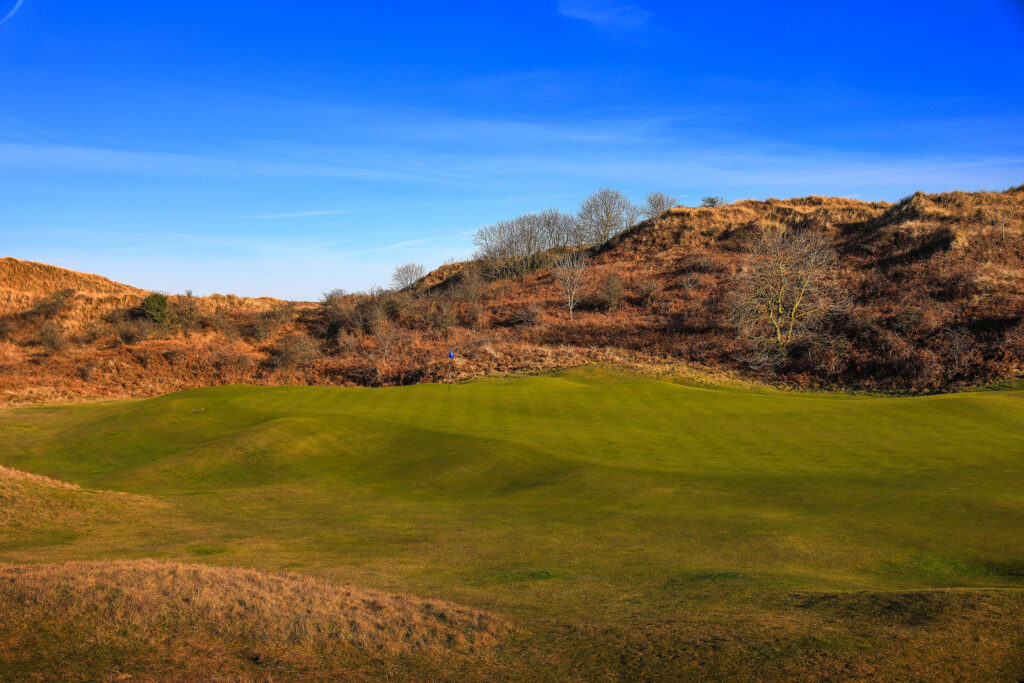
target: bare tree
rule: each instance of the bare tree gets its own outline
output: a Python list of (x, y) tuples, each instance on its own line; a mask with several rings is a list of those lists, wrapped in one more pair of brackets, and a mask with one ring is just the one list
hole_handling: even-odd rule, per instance
[(574, 319), (574, 310), (579, 302), (582, 291), (587, 283), (589, 275), (588, 266), (585, 255), (580, 251), (573, 251), (565, 256), (554, 265), (553, 272), (554, 279), (567, 302), (570, 319)]
[(575, 216), (561, 211), (555, 208), (551, 208), (534, 215), (541, 232), (546, 249), (562, 249), (579, 247), (585, 245), (586, 239), (581, 230), (580, 225)]
[(604, 187), (583, 200), (578, 210), (577, 217), (581, 230), (590, 244), (601, 245), (616, 235), (624, 231), (636, 223), (641, 211), (621, 192)]
[(727, 203), (724, 197), (718, 196), (706, 196), (701, 199), (702, 207), (713, 208), (725, 205)]
[(642, 211), (644, 218), (652, 220), (657, 218), (666, 211), (678, 205), (678, 198), (662, 192), (652, 191), (647, 196)]
[(519, 275), (530, 271), (539, 264), (539, 255), (546, 249), (546, 241), (542, 219), (539, 214), (528, 214), (508, 220), (500, 221), (480, 228), (474, 236), (474, 243), (478, 248), (477, 257), (487, 260), (492, 275), (502, 277)]
[(741, 276), (733, 297), (732, 318), (736, 325), (757, 347), (764, 364), (778, 358), (788, 345), (798, 337), (812, 330), (838, 303), (837, 292), (830, 286), (829, 271), (837, 257), (826, 237), (818, 233), (783, 231), (771, 231), (764, 233), (755, 249), (752, 261)]
[(412, 262), (396, 267), (392, 277), (392, 284), (395, 289), (405, 289), (412, 286), (422, 278), (427, 273), (423, 265)]

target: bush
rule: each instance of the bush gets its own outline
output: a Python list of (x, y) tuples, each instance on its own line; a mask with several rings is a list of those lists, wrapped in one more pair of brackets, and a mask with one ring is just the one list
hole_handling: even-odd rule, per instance
[(536, 324), (539, 320), (540, 314), (540, 310), (538, 306), (534, 304), (527, 304), (515, 310), (510, 317), (509, 323), (513, 325), (532, 326)]
[(652, 303), (660, 289), (660, 285), (656, 280), (650, 279), (646, 279), (639, 282), (636, 286), (636, 290), (638, 298), (643, 304), (648, 304)]
[(186, 357), (185, 350), (178, 348), (167, 349), (163, 354), (163, 357), (168, 364), (173, 367), (182, 364)]
[(171, 306), (171, 311), (180, 326), (186, 333), (196, 328), (199, 323), (199, 315), (197, 298), (193, 294), (191, 290), (186, 290), (184, 296), (176, 297)]
[(34, 303), (28, 314), (29, 317), (38, 319), (49, 320), (70, 309), (75, 291), (71, 289), (65, 289), (54, 293)]
[(154, 324), (162, 324), (167, 321), (168, 313), (168, 299), (166, 295), (159, 293), (153, 293), (146, 297), (142, 302), (139, 307), (140, 314)]
[(78, 372), (81, 378), (85, 381), (91, 381), (95, 378), (99, 371), (99, 365), (94, 361), (90, 361), (83, 364), (78, 367)]
[(115, 333), (122, 343), (129, 345), (133, 344), (148, 338), (152, 330), (151, 323), (144, 319), (142, 320), (126, 320), (117, 324), (115, 328)]
[(66, 350), (69, 344), (60, 325), (52, 321), (43, 324), (38, 331), (35, 342), (52, 352), (60, 352)]
[(273, 336), (277, 329), (292, 317), (292, 310), (290, 306), (285, 305), (259, 312), (252, 316), (247, 326), (247, 335), (251, 340), (262, 342)]
[(277, 342), (270, 352), (270, 362), (272, 366), (279, 368), (287, 368), (311, 364), (320, 354), (319, 348), (315, 341), (307, 334), (299, 332), (285, 336)]
[(462, 270), (457, 283), (453, 288), (452, 293), (453, 297), (457, 300), (475, 304), (483, 295), (486, 286), (486, 282), (479, 267), (474, 265), (468, 265)]
[(612, 273), (605, 277), (600, 283), (598, 287), (598, 293), (599, 303), (601, 307), (607, 310), (615, 310), (621, 302), (624, 296), (624, 288), (622, 279), (618, 274)]

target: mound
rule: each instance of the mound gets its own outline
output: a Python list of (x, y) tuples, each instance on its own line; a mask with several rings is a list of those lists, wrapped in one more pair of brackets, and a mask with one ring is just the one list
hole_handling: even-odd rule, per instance
[(59, 527), (65, 530), (105, 520), (112, 521), (125, 513), (158, 506), (157, 502), (147, 497), (109, 491), (97, 491), (82, 489), (76, 485), (50, 478), (0, 466), (0, 530), (14, 537), (42, 527)]
[(0, 637), (0, 670), (65, 676), (73, 671), (82, 676), (115, 670), (146, 678), (228, 678), (273, 676), (276, 670), (352, 678), (366, 665), (390, 657), (449, 657), (481, 654), (497, 643), (507, 626), (491, 615), (447, 603), (338, 586), (322, 580), (291, 574), (276, 574), (244, 569), (139, 560), (0, 566)]
[(109, 296), (139, 296), (149, 293), (144, 290), (110, 280), (101, 276), (79, 272), (51, 265), (28, 261), (24, 261), (10, 257), (2, 257), (0, 261), (0, 289), (34, 296), (47, 295), (63, 290), (73, 290), (81, 294)]

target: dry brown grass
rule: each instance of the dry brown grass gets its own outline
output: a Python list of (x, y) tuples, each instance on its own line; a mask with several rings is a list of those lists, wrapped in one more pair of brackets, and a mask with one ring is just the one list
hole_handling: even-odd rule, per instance
[(22, 293), (34, 296), (38, 296), (68, 289), (92, 296), (145, 296), (147, 291), (107, 279), (98, 275), (83, 273), (46, 264), (21, 260), (10, 257), (1, 257), (0, 262), (0, 291), (6, 290), (11, 293)]
[[(512, 279), (466, 285), (467, 263), (448, 264), (427, 275), (414, 291), (345, 296), (333, 314), (319, 304), (216, 295), (195, 298), (171, 297), (171, 323), (127, 335), (119, 333), (137, 322), (128, 318), (140, 295), (127, 293), (75, 294), (69, 308), (53, 318), (68, 348), (46, 348), (41, 319), (32, 312), (44, 293), (77, 284), (103, 290), (86, 277), (39, 264), (5, 260), (9, 275), (0, 275), (1, 291), (6, 277), (37, 291), (6, 302), (0, 292), (0, 405), (150, 396), (190, 387), (223, 384), (397, 385), (448, 378), (447, 348), (456, 349), (455, 378), (547, 371), (588, 362), (616, 361), (688, 375), (718, 373), (784, 386), (908, 392), (945, 391), (1024, 374), (1024, 189), (997, 193), (916, 194), (894, 204), (814, 196), (787, 200), (743, 201), (716, 208), (675, 208), (618, 236), (591, 258), (592, 283), (622, 283), (613, 303), (594, 285), (570, 321), (549, 267)], [(740, 337), (729, 314), (730, 298), (762, 232), (779, 229), (818, 232), (840, 256), (831, 276), (849, 306), (823, 322), (822, 329), (792, 345), (776, 368), (751, 368), (749, 343)], [(283, 342), (311, 334), (317, 346), (296, 363), (278, 363)]]
[(494, 616), (448, 603), (357, 589), (299, 575), (269, 573), (246, 569), (141, 560), (0, 566), (0, 671), (14, 672), (13, 680), (30, 672), (42, 679), (94, 679), (99, 674), (157, 680), (247, 680), (304, 677), (354, 679), (379, 676), (400, 660), (415, 667), (416, 660), (446, 660), (484, 655), (506, 635), (509, 626)]

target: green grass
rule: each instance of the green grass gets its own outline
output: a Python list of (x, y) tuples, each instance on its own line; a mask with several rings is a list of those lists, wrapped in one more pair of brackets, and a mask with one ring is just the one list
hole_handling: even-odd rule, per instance
[[(0, 464), (77, 483), (84, 487), (144, 494), (165, 504), (157, 515), (113, 521), (58, 538), (41, 528), (38, 543), (0, 544), (0, 562), (149, 557), (305, 572), (373, 588), (448, 599), (503, 614), (524, 628), (515, 657), (531, 657), (557, 675), (681, 676), (694, 663), (631, 658), (630, 644), (640, 633), (669, 650), (689, 636), (697, 612), (734, 623), (800, 612), (786, 597), (798, 594), (1024, 587), (1024, 392), (1006, 391), (905, 398), (885, 398), (697, 388), (592, 367), (539, 377), (379, 389), (234, 386), (196, 389), (149, 400), (73, 406), (21, 408), (0, 412)], [(783, 657), (794, 666), (825, 651), (839, 658), (861, 656), (871, 634), (799, 632), (781, 645), (763, 637), (744, 651), (771, 663)], [(565, 629), (591, 629), (598, 653)], [(750, 673), (717, 663), (717, 675)]]

